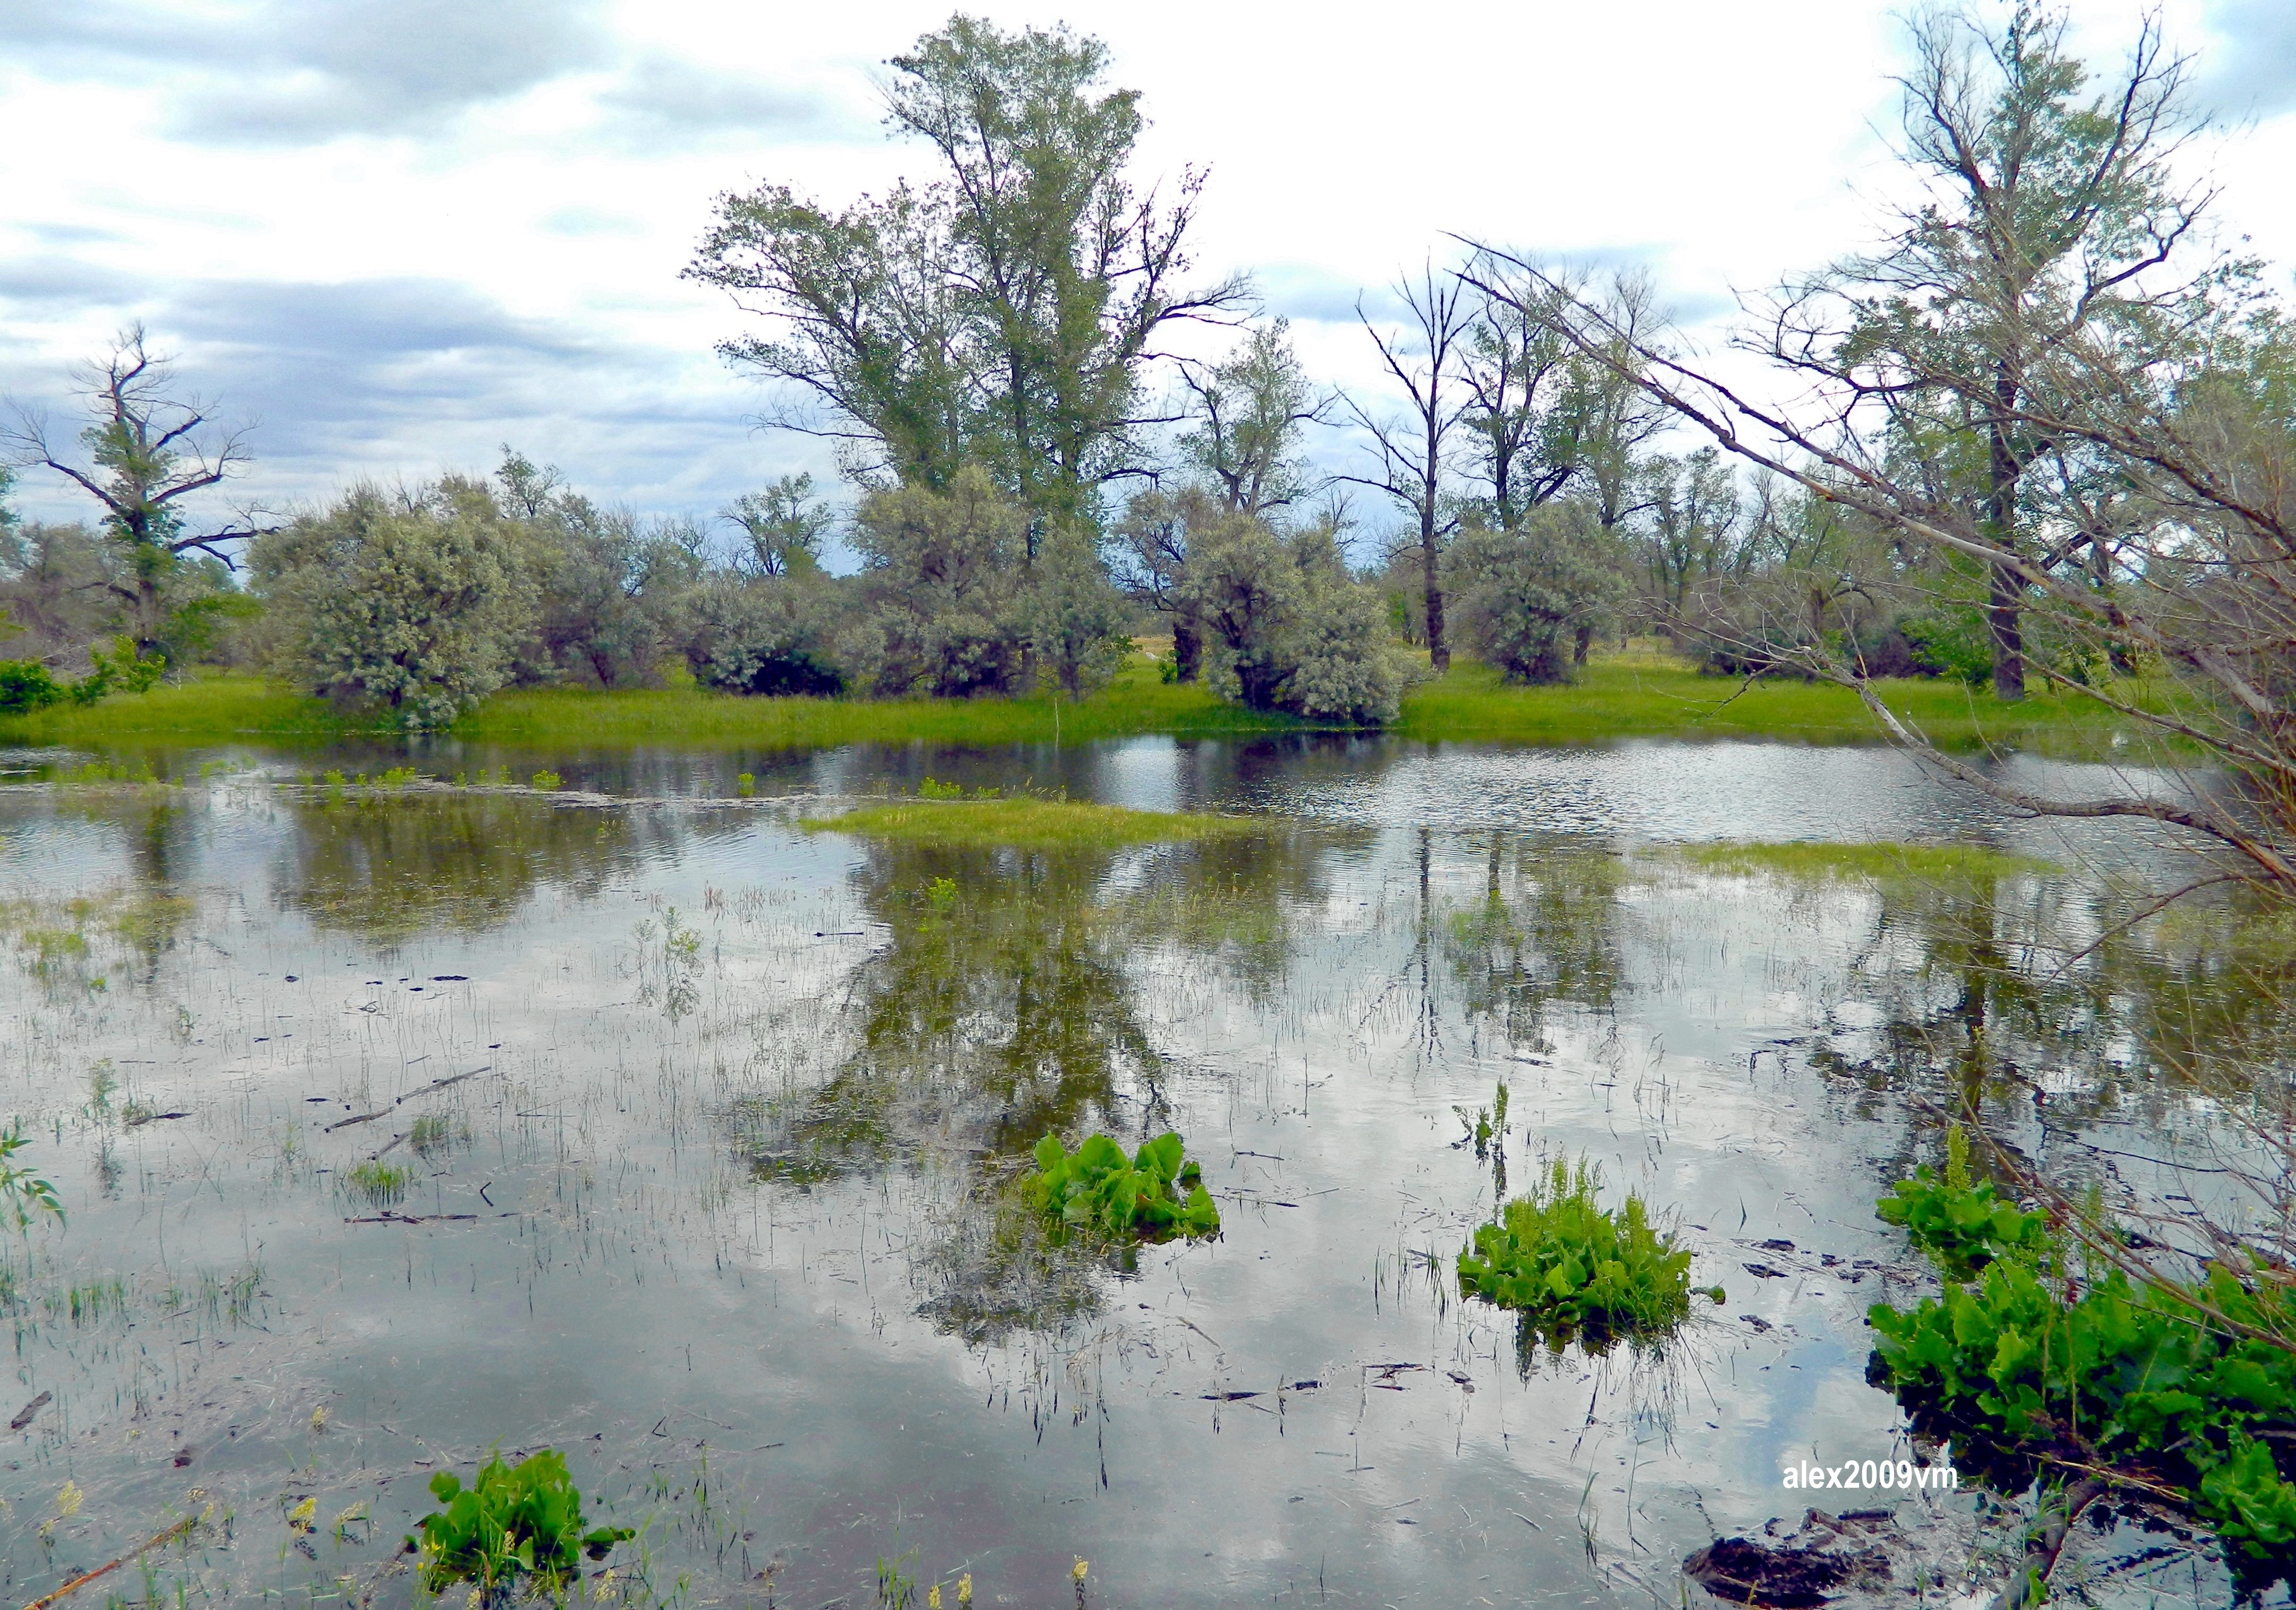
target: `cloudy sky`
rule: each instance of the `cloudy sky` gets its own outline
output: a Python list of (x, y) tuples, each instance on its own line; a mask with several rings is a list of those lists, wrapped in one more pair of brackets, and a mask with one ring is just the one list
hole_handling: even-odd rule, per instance
[[(718, 193), (771, 180), (839, 202), (927, 165), (880, 124), (883, 60), (946, 19), (944, 5), (882, 0), (856, 6), (680, 0), (0, 0), (0, 391), (64, 411), (70, 366), (131, 318), (180, 357), (183, 380), (255, 430), (258, 462), (236, 495), (283, 507), (355, 479), (491, 466), (504, 441), (564, 467), (578, 487), (648, 513), (704, 513), (779, 472), (830, 468), (817, 443), (754, 428), (764, 398), (711, 351), (743, 318), (718, 296), (678, 278)], [(993, 4), (974, 6), (1007, 27), (1063, 21), (1111, 44), (1117, 81), (1145, 93), (1144, 177), (1210, 166), (1197, 258), (1206, 275), (1250, 270), (1269, 310), (1290, 316), (1309, 364), (1332, 382), (1374, 387), (1354, 305), (1456, 233), (1539, 251), (1647, 264), (1680, 318), (1709, 341), (1719, 336), (1734, 295), (1870, 239), (1892, 184), (1886, 142), (1901, 34), (1887, 0), (1501, 0), (1409, 7), (1250, 4)], [(2296, 261), (2296, 4), (2288, 0), (2165, 0), (2165, 26), (2234, 129), (2202, 154), (2226, 186), (2221, 224), (2279, 265)], [(2139, 0), (2072, 0), (2075, 37), (2094, 60), (2119, 56), (2135, 30)], [(32, 515), (78, 513), (60, 489), (30, 476), (17, 500)], [(1351, 449), (1337, 434), (1318, 448), (1333, 463)]]

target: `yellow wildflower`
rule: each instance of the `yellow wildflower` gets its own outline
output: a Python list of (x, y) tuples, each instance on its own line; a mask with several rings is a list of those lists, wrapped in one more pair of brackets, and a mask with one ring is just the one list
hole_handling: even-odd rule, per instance
[(927, 1610), (942, 1610), (942, 1598), (940, 1585), (935, 1582), (929, 1589), (927, 1598)]
[(1072, 1568), (1072, 1577), (1075, 1581), (1081, 1583), (1086, 1581), (1088, 1571), (1087, 1562), (1081, 1558), (1077, 1558)]
[(327, 1418), (327, 1412), (324, 1405), (315, 1408), (308, 1423), (310, 1431), (315, 1433), (322, 1433), (325, 1428)]
[(316, 1510), (316, 1496), (305, 1498), (288, 1513), (287, 1519), (291, 1528), (298, 1532), (310, 1532), (314, 1527)]
[(961, 1574), (957, 1587), (957, 1602), (960, 1606), (970, 1606), (972, 1602), (972, 1580), (969, 1573)]
[(58, 1492), (56, 1502), (60, 1517), (69, 1517), (78, 1513), (84, 1500), (84, 1494), (74, 1481), (68, 1479)]

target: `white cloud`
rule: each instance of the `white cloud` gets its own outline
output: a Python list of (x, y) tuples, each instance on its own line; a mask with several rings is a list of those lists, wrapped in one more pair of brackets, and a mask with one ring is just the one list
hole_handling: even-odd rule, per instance
[[(928, 163), (880, 129), (881, 62), (946, 18), (944, 3), (795, 8), (716, 0), (0, 0), (0, 139), (42, 160), (15, 163), (0, 242), (0, 390), (55, 399), (67, 366), (131, 316), (184, 352), (185, 380), (263, 422), (250, 490), (275, 501), (319, 494), (349, 478), (488, 464), (504, 439), (560, 463), (593, 495), (659, 510), (703, 509), (783, 471), (830, 469), (819, 442), (750, 429), (763, 400), (710, 351), (743, 320), (722, 298), (677, 278), (718, 192), (775, 180), (839, 201)], [(1543, 252), (1649, 266), (1674, 306), (1711, 336), (1731, 298), (1870, 238), (1893, 178), (1881, 130), (1894, 112), (1895, 0), (1652, 1), (1596, 8), (1571, 0), (1486, 0), (1406, 15), (1391, 8), (1083, 2), (1048, 10), (988, 5), (1006, 27), (1063, 17), (1111, 43), (1117, 80), (1145, 93), (1147, 177), (1210, 165), (1196, 256), (1208, 275), (1250, 268), (1318, 371), (1348, 384), (1371, 380), (1353, 308), (1457, 234)], [(2172, 0), (2167, 21), (2220, 101), (2244, 94), (2266, 113), (2287, 101), (2296, 42), (2281, 0)], [(2296, 251), (2296, 217), (2282, 185), (2296, 122), (2283, 117), (2219, 153), (2228, 221), (2270, 255)], [(2103, 56), (2126, 47), (2134, 8), (2096, 0), (2076, 7), (2081, 45)], [(64, 513), (61, 494), (28, 489), (27, 507)]]

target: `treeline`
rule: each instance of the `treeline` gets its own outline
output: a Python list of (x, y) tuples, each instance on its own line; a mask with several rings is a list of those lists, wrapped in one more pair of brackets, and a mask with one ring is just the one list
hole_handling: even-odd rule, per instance
[[(2180, 556), (2176, 487), (2066, 400), (2109, 398), (2172, 433), (2192, 423), (2285, 442), (2296, 368), (2256, 266), (2216, 254), (2175, 275), (2205, 190), (2177, 189), (2179, 65), (2146, 39), (2115, 91), (2087, 98), (2058, 21), (2028, 7), (1997, 34), (1943, 13), (1919, 26), (1901, 155), (1929, 193), (1885, 245), (1782, 288), (1746, 341), (1816, 413), (1756, 410), (1701, 375), (1642, 276), (1589, 275), (1491, 248), (1424, 265), (1359, 320), (1385, 387), (1363, 396), (1317, 385), (1246, 280), (1198, 277), (1188, 256), (1203, 175), (1145, 187), (1131, 173), (1142, 119), (1137, 92), (1104, 86), (1105, 47), (1064, 30), (1009, 32), (961, 15), (890, 63), (887, 122), (926, 154), (921, 176), (838, 208), (778, 184), (723, 196), (687, 271), (758, 320), (721, 350), (768, 384), (773, 424), (832, 443), (853, 500), (840, 516), (806, 477), (786, 478), (703, 521), (645, 521), (601, 507), (513, 452), (491, 477), (350, 489), (327, 508), (193, 530), (182, 507), (244, 466), (243, 439), (216, 435), (133, 329), (84, 377), (89, 419), (76, 457), (22, 414), (9, 434), (16, 462), (67, 475), (99, 504), (97, 526), (0, 526), (0, 604), (19, 633), (13, 699), (99, 695), (164, 663), (235, 662), (425, 727), (503, 686), (636, 686), (685, 676), (727, 692), (964, 696), (1100, 686), (1144, 634), (1170, 637), (1165, 672), (1255, 706), (1342, 723), (1384, 719), (1412, 677), (1447, 670), (1456, 647), (1524, 682), (1565, 682), (1607, 637), (1655, 630), (1720, 671), (1818, 676), (1951, 675), (2021, 697), (2028, 675), (2095, 687), (2177, 655), (2144, 612), (2203, 608), (2188, 589), (2226, 579)], [(1336, 428), (1350, 462), (1320, 472), (1312, 433)], [(831, 576), (821, 563), (834, 533), (860, 569)]]

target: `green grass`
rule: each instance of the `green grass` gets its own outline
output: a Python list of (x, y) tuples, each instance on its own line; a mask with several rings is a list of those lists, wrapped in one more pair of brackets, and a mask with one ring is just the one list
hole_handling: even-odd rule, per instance
[(865, 743), (923, 743), (988, 746), (1026, 743), (1077, 742), (1155, 734), (1205, 735), (1296, 729), (1304, 724), (1288, 717), (1251, 711), (1217, 698), (1201, 687), (1163, 684), (1150, 661), (1136, 658), (1103, 691), (1078, 702), (1048, 696), (958, 701), (922, 698), (876, 700), (731, 696), (691, 689), (585, 692), (514, 690), (497, 694), (455, 725), (454, 735), (469, 740), (530, 745), (644, 745), (799, 749)]
[[(1815, 743), (1877, 743), (1885, 735), (1855, 692), (1832, 685), (1788, 680), (1758, 682), (1741, 690), (1741, 680), (1703, 674), (1682, 661), (1659, 653), (1634, 653), (1595, 658), (1575, 684), (1560, 686), (1509, 686), (1488, 667), (1461, 662), (1440, 679), (1421, 685), (1406, 696), (1394, 733), (1417, 739), (1539, 745), (1598, 743), (1632, 737), (1774, 739)], [(2079, 754), (2109, 749), (2119, 719), (2087, 702), (2038, 691), (2019, 704), (2001, 704), (1988, 691), (1939, 679), (1882, 679), (1873, 685), (1888, 705), (1945, 748), (1970, 748), (1989, 743)]]
[[(1119, 738), (1151, 734), (1209, 736), (1304, 730), (1309, 724), (1283, 715), (1246, 711), (1194, 686), (1166, 685), (1141, 655), (1101, 692), (1078, 702), (1039, 696), (966, 701), (735, 697), (686, 688), (641, 690), (518, 689), (496, 694), (456, 723), (452, 735), (471, 742), (566, 750), (669, 745), (703, 749), (810, 749), (860, 743), (996, 745)], [(1854, 692), (1827, 685), (1784, 681), (1741, 686), (1660, 653), (1639, 652), (1597, 658), (1567, 687), (1511, 686), (1488, 668), (1465, 662), (1409, 692), (1391, 732), (1409, 739), (1536, 745), (1601, 743), (1632, 737), (1774, 739), (1817, 743), (1875, 743), (1883, 735)], [(85, 707), (66, 705), (0, 720), (0, 743), (96, 745), (133, 741), (305, 743), (393, 735), (388, 726), (244, 675), (217, 673)], [(1958, 683), (1901, 679), (1875, 685), (1890, 704), (1947, 748), (1998, 744), (2070, 754), (2099, 753), (2112, 746), (2117, 719), (2083, 701), (2041, 691), (2012, 706)]]
[(342, 717), (326, 701), (296, 694), (263, 679), (242, 674), (213, 672), (179, 684), (163, 685), (142, 694), (116, 694), (92, 705), (59, 704), (30, 714), (0, 718), (0, 743), (89, 744), (124, 739), (172, 738), (194, 742), (243, 738), (286, 741), (338, 737), (375, 730), (373, 724)]
[(1770, 843), (1743, 842), (1680, 847), (1670, 853), (1700, 868), (1732, 875), (1769, 875), (1803, 879), (1915, 880), (1925, 882), (1965, 882), (2008, 875), (2047, 874), (2058, 870), (2052, 863), (1973, 846), (1908, 844), (1891, 842), (1832, 843), (1796, 842)]
[(862, 807), (835, 817), (803, 819), (804, 828), (906, 842), (955, 846), (1013, 846), (1036, 849), (1107, 850), (1154, 842), (1189, 842), (1266, 831), (1266, 822), (1205, 814), (1147, 811), (1100, 804), (1023, 798), (1008, 800), (921, 801)]

